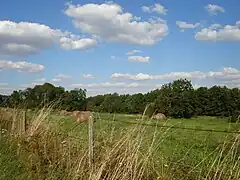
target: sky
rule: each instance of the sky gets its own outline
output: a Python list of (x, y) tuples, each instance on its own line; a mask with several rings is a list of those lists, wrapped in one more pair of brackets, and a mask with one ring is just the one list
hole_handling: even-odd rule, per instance
[(99, 94), (116, 92), (120, 94), (127, 93), (144, 93), (160, 87), (164, 84), (180, 78), (191, 80), (194, 87), (219, 85), (240, 88), (240, 0), (187, 0), (183, 1), (169, 0), (132, 0), (100, 1), (74, 0), (70, 1), (60, 0), (43, 0), (39, 1), (25, 0), (18, 1), (14, 0), (1, 0), (0, 5), (0, 94), (9, 94), (14, 90), (23, 90), (28, 87), (47, 82), (70, 89), (79, 88), (86, 88), (88, 96)]

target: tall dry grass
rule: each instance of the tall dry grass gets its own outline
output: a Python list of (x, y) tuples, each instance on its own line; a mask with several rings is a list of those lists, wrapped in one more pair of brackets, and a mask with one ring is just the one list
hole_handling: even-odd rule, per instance
[[(15, 109), (12, 112), (1, 117), (1, 129), (5, 129), (12, 143), (17, 149), (19, 157), (23, 157), (26, 166), (29, 173), (29, 179), (87, 179), (96, 180), (104, 179), (109, 180), (150, 179), (155, 179), (157, 174), (152, 166), (153, 166), (151, 157), (152, 145), (143, 153), (140, 149), (144, 145), (142, 141), (143, 139), (144, 127), (139, 125), (122, 134), (118, 137), (114, 137), (114, 132), (108, 138), (99, 136), (98, 137), (94, 153), (94, 162), (92, 168), (89, 167), (88, 154), (88, 147), (84, 144), (79, 143), (78, 138), (71, 138), (66, 134), (61, 134), (55, 124), (51, 122), (50, 117), (51, 111), (51, 107), (49, 108), (44, 108), (27, 117), (28, 118), (27, 125), (25, 125), (25, 116), (23, 111)], [(154, 145), (154, 138), (152, 141)]]
[[(200, 161), (197, 165), (186, 168), (184, 165), (177, 162), (167, 166), (164, 161), (159, 161), (159, 159), (164, 159), (164, 155), (157, 152), (163, 141), (168, 135), (168, 129), (161, 131), (154, 127), (152, 135), (150, 138), (147, 130), (142, 124), (144, 117), (137, 121), (140, 122), (134, 126), (129, 127), (127, 131), (123, 131), (119, 134), (115, 133), (116, 127), (112, 127), (111, 132), (107, 136), (102, 133), (95, 136), (94, 159), (92, 167), (89, 166), (88, 153), (88, 143), (79, 141), (78, 137), (72, 137), (67, 133), (63, 133), (51, 119), (52, 106), (48, 106), (37, 111), (26, 113), (20, 109), (12, 109), (0, 114), (0, 127), (2, 130), (1, 136), (8, 139), (13, 147), (17, 149), (18, 156), (24, 164), (28, 175), (28, 179), (34, 179), (38, 180), (42, 179), (51, 180), (66, 179), (76, 180), (80, 179), (84, 180), (88, 179), (93, 180), (155, 180), (160, 179), (164, 180), (183, 179), (205, 179), (210, 180), (232, 179), (236, 180), (240, 178), (240, 134), (229, 137), (213, 151)], [(181, 173), (178, 173), (178, 169), (185, 170)], [(184, 155), (181, 160), (185, 159)]]

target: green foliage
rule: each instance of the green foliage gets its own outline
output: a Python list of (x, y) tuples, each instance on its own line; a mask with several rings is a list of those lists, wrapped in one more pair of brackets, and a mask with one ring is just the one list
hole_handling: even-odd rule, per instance
[(83, 108), (85, 103), (86, 97), (86, 90), (78, 89), (67, 91), (62, 87), (56, 87), (49, 83), (46, 83), (42, 85), (37, 85), (33, 88), (28, 88), (23, 91), (13, 91), (13, 92), (9, 97), (1, 96), (3, 98), (0, 98), (0, 102), (5, 100), (2, 100), (1, 99), (6, 99), (4, 104), (0, 104), (1, 106), (15, 107), (20, 105), (30, 109), (40, 108), (52, 102), (56, 102), (60, 101), (60, 107), (61, 109), (74, 110), (79, 110)]
[(11, 147), (11, 143), (7, 141), (7, 139), (0, 136), (0, 180), (5, 180), (9, 179), (14, 180), (23, 180), (27, 178), (27, 174), (25, 174), (25, 170), (26, 170), (23, 164), (19, 159), (17, 155), (16, 147)]
[[(157, 127), (155, 121), (144, 117), (144, 123), (140, 122), (138, 116), (133, 115), (129, 116), (118, 114), (98, 113), (97, 121), (94, 124), (94, 165), (91, 170), (88, 163), (89, 161), (87, 154), (89, 149), (88, 144), (88, 124), (83, 124), (77, 127), (75, 122), (58, 115), (52, 114), (46, 110), (41, 110), (33, 116), (29, 116), (30, 123), (28, 128), (34, 130), (31, 132), (19, 133), (16, 129), (10, 128), (9, 132), (12, 136), (0, 136), (0, 179), (63, 179), (96, 179), (94, 177), (101, 175), (100, 179), (117, 179), (154, 179), (160, 179), (157, 177), (162, 177), (167, 180), (178, 179), (184, 177), (184, 179), (215, 179), (216, 175), (221, 172), (217, 179), (239, 179), (239, 169), (240, 165), (239, 158), (240, 153), (239, 138), (235, 133), (227, 134), (223, 132), (219, 132), (197, 131), (206, 129), (218, 131), (235, 131), (239, 128), (239, 124), (229, 124), (225, 118), (213, 117), (207, 117), (207, 116), (181, 120), (172, 118), (167, 121), (159, 121), (157, 125), (166, 127)], [(171, 128), (169, 126), (173, 127), (192, 128), (192, 130)], [(37, 129), (33, 128), (36, 124), (40, 125)], [(9, 121), (16, 121), (10, 118)], [(142, 125), (147, 123), (149, 126)], [(142, 176), (133, 176), (133, 174)]]
[(190, 80), (184, 79), (179, 79), (164, 85), (159, 89), (154, 90), (145, 94), (140, 93), (131, 95), (128, 94), (120, 95), (116, 93), (101, 95), (86, 98), (86, 89), (76, 89), (67, 91), (62, 87), (56, 87), (48, 83), (42, 85), (38, 85), (33, 88), (28, 88), (23, 91), (14, 91), (9, 97), (5, 96), (0, 96), (0, 106), (4, 106), (15, 107), (24, 104), (31, 109), (41, 107), (51, 102), (56, 101), (60, 102), (59, 108), (71, 111), (78, 110), (86, 110), (98, 112), (117, 113), (142, 114), (148, 104), (151, 104), (151, 109), (146, 112), (152, 115), (152, 111), (165, 114), (167, 116), (178, 118), (190, 118), (193, 116), (205, 115), (206, 116), (228, 116), (226, 117), (236, 116), (236, 111), (240, 111), (240, 92), (239, 88), (230, 89), (226, 87), (214, 86), (210, 88), (202, 87), (194, 90)]
[(0, 95), (0, 107), (6, 107), (8, 103), (8, 98), (9, 100), (8, 96), (4, 95)]

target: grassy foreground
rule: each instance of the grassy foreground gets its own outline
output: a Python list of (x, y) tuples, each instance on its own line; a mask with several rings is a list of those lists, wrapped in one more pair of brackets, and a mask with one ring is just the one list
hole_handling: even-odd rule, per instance
[[(93, 114), (96, 121), (94, 124), (94, 162), (92, 167), (89, 167), (88, 152), (88, 124), (77, 124), (68, 117), (55, 114), (51, 112), (51, 109), (40, 109), (42, 110), (27, 114), (28, 125), (26, 131), (24, 131), (23, 119), (24, 115), (21, 111), (16, 110), (6, 113), (0, 117), (1, 130), (0, 141), (0, 179), (58, 179), (125, 180), (152, 180), (163, 179), (161, 180), (210, 179), (217, 180), (240, 179), (240, 134), (233, 133), (199, 131), (169, 128), (169, 126), (202, 129), (224, 130), (233, 131), (239, 131), (240, 127), (238, 124), (229, 124), (227, 119), (214, 118), (210, 117), (201, 117), (190, 119), (171, 119), (164, 121), (158, 122), (141, 117), (126, 115), (100, 114)], [(152, 126), (146, 126), (141, 124), (152, 124)], [(168, 127), (158, 127), (159, 125)]]

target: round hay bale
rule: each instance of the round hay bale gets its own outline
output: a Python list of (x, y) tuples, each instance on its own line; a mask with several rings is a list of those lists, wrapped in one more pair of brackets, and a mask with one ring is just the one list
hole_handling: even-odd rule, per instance
[(61, 115), (63, 116), (67, 114), (67, 111), (65, 110), (61, 110), (60, 112), (60, 116)]
[(162, 120), (166, 119), (166, 117), (163, 113), (159, 113), (154, 115), (153, 114), (152, 119)]
[(84, 122), (88, 122), (90, 118), (94, 117), (92, 116), (92, 112), (88, 111), (73, 111), (71, 115), (70, 115), (74, 121), (78, 122), (79, 123)]

